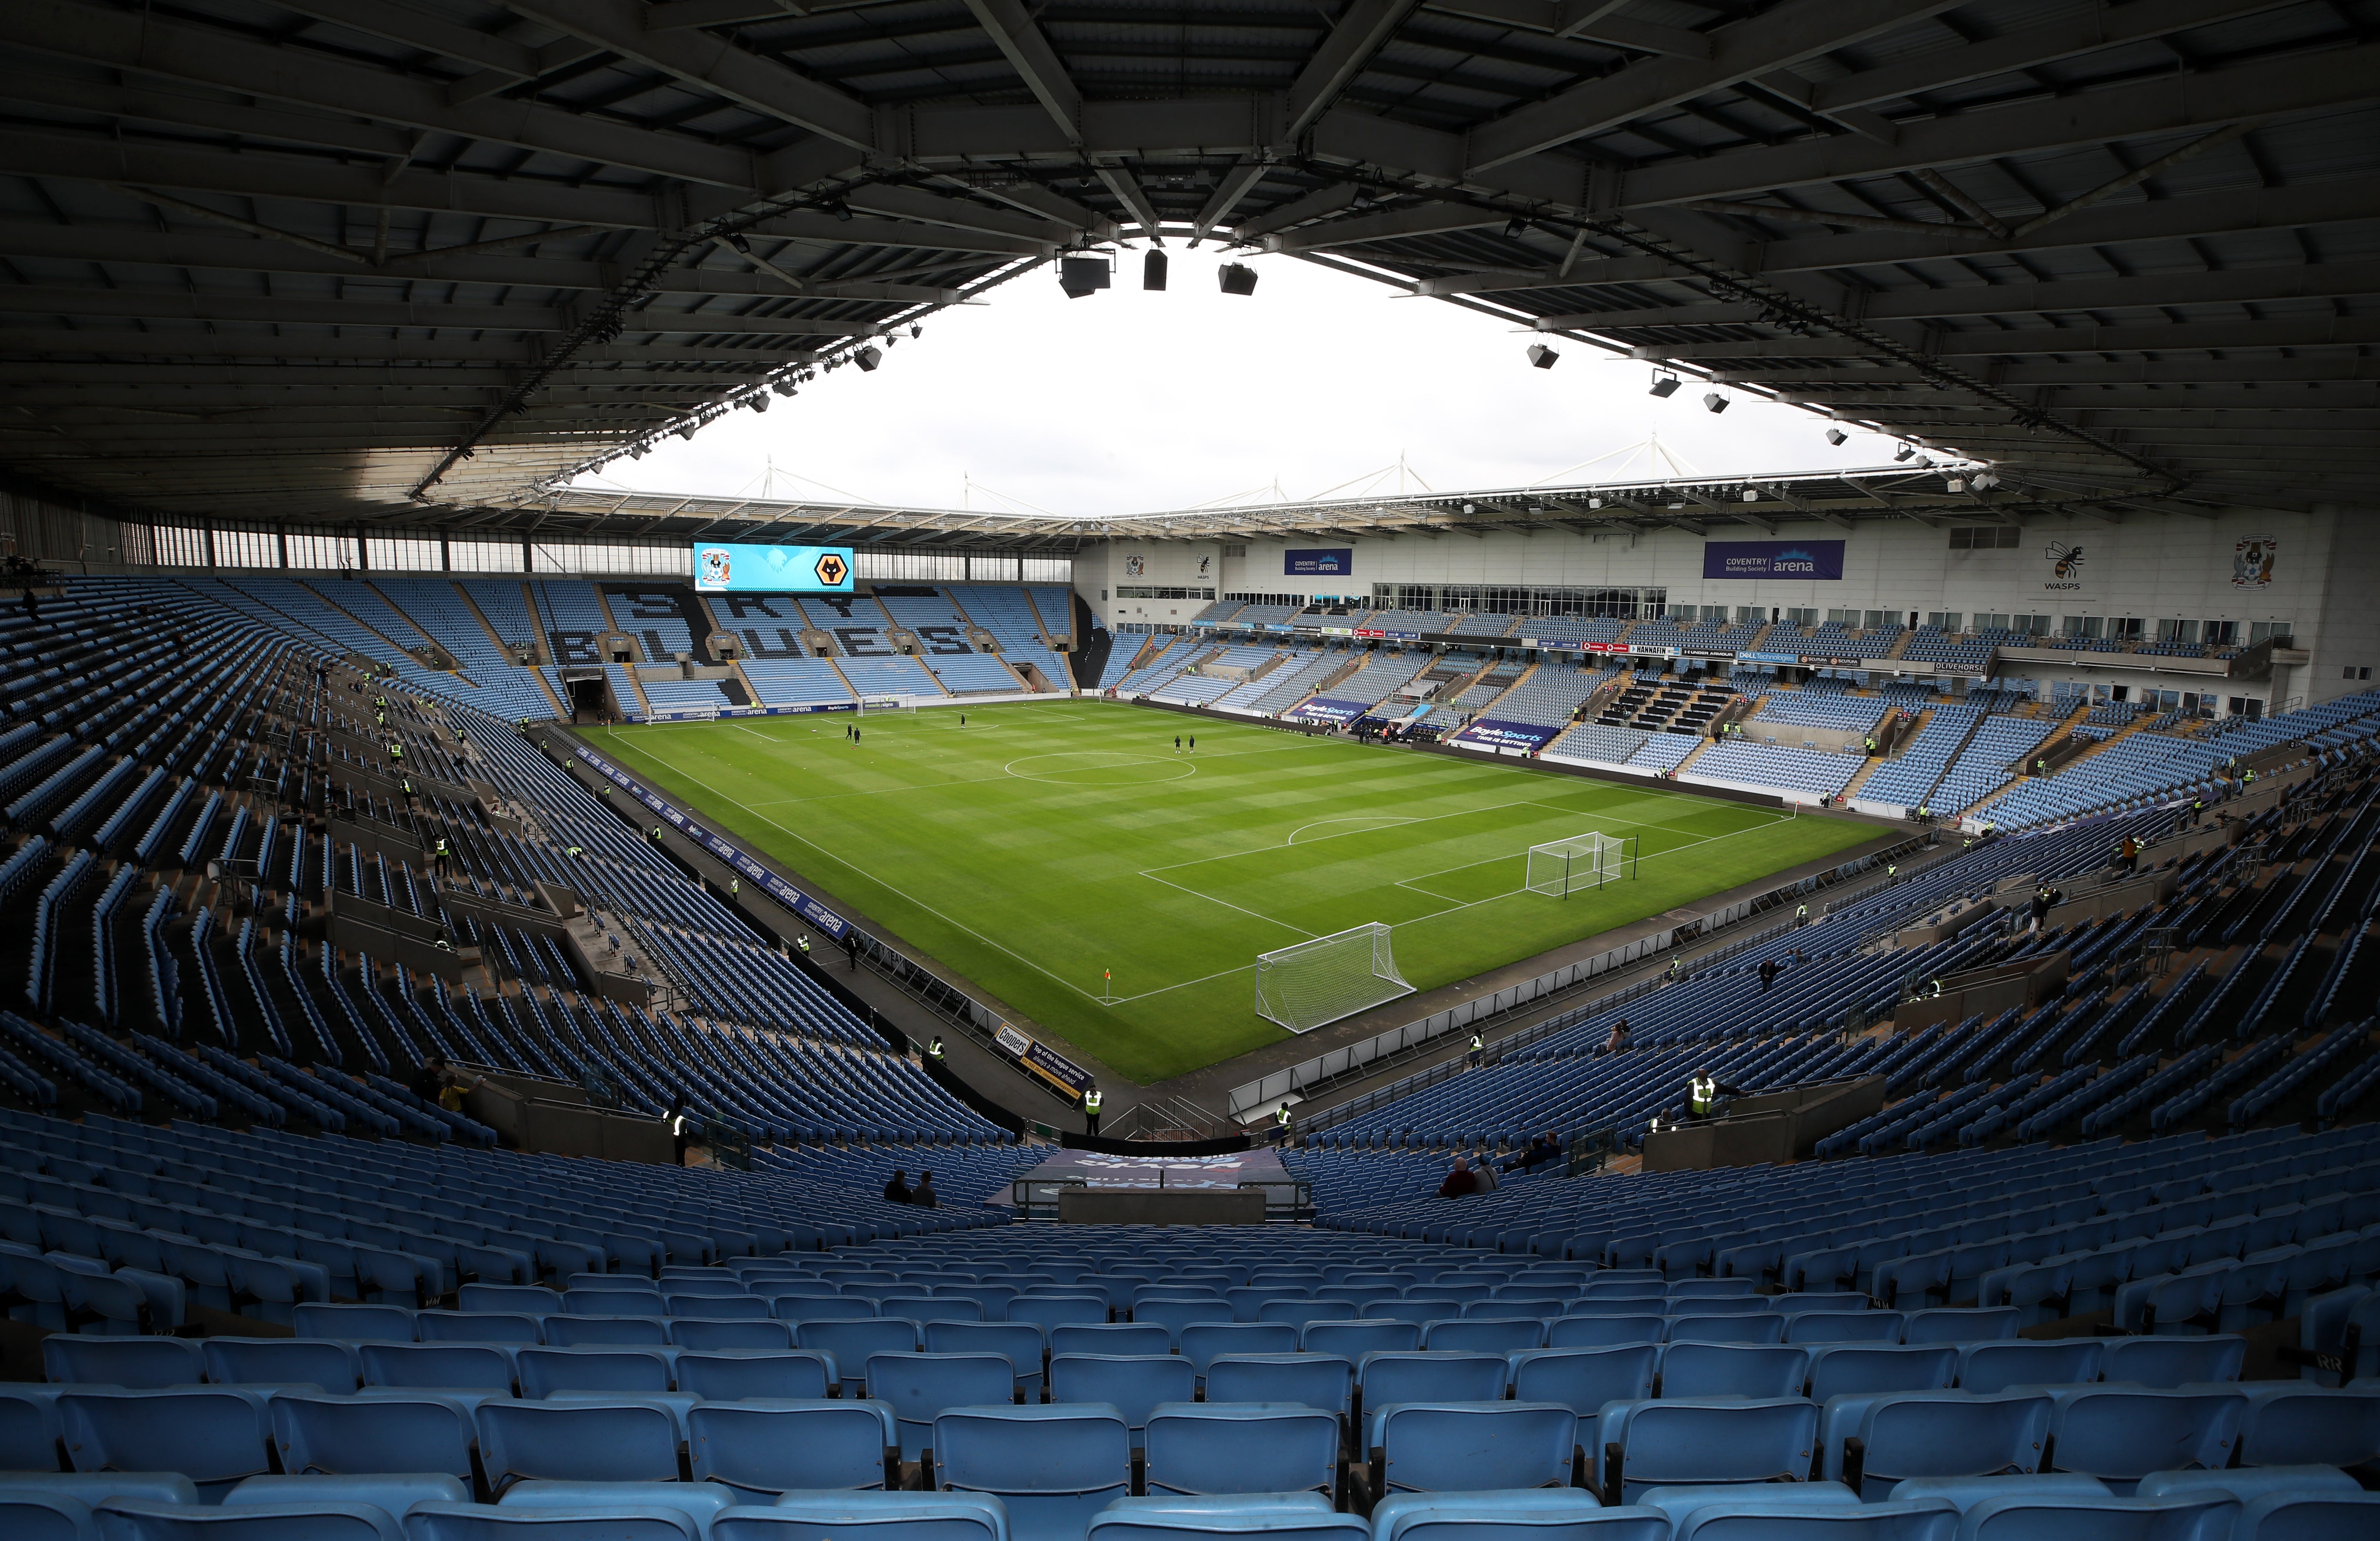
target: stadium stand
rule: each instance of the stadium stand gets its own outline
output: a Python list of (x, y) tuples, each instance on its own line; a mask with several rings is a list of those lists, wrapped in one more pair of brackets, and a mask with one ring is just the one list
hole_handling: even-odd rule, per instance
[[(2350, 1121), (2380, 1088), (2364, 946), (2375, 902), (2372, 697), (2196, 741), (2131, 732), (2091, 757), (2118, 812), (1987, 838), (1693, 960), (1656, 990), (1629, 987), (1440, 1068), (1305, 1117), (1282, 1160), (1311, 1191), (1313, 1221), (1261, 1233), (1015, 1224), (1010, 1185), (1044, 1158), (958, 1101), (632, 831), (444, 670), (367, 676), (336, 662), (384, 630), (287, 593), (91, 580), (30, 620), (0, 619), (0, 783), (13, 831), (0, 896), (25, 922), (26, 1002), (0, 1022), (0, 1288), (49, 1378), (0, 1384), (0, 1509), (14, 1533), (154, 1535), (266, 1524), (384, 1541), (517, 1528), (716, 1541), (778, 1525), (975, 1527), (983, 1539), (1336, 1528), (1383, 1541), (1447, 1523), (1503, 1541), (1551, 1523), (1629, 1525), (1651, 1541), (1803, 1520), (1946, 1540), (2002, 1507), (2069, 1527), (2204, 1511), (2271, 1535), (2361, 1534), (2380, 1425), (2367, 1328), (2380, 1279), (2380, 1127)], [(1520, 1148), (1541, 1133), (1631, 1152), (1686, 1107), (1694, 1072), (1744, 1092), (1881, 1075), (1886, 1102), (1792, 1165), (1584, 1179)], [(496, 1150), (493, 1128), (410, 1089), (431, 1050), (531, 1085), (599, 1086), (639, 1117), (688, 1109), (749, 1167), (674, 1168)], [(2001, 914), (1935, 940), (1882, 945), (2012, 883), (2087, 888), (2119, 841), (2186, 831), (2177, 792), (2241, 795), (2224, 761), (2302, 742), (2301, 770), (2144, 908), (2036, 929)], [(532, 816), (502, 823), (434, 786), (410, 812), (339, 783), (357, 812), (443, 831), (452, 862), (420, 871), (281, 811), (382, 736)], [(498, 988), (483, 992), (332, 947), (297, 922), (334, 894), (452, 922)], [(1910, 983), (2055, 951), (2070, 960), (2061, 989), (2034, 1008), (1894, 1030)], [(1895, 767), (1917, 779), (2021, 755), (2048, 724), (1940, 705)], [(585, 896), (594, 953), (659, 987), (650, 1006), (599, 991), (577, 951), (504, 917), (541, 881)], [(381, 592), (460, 662), (506, 668), (429, 579)], [(159, 921), (193, 862), (252, 862), (261, 904)], [(1562, 736), (1632, 766), (1708, 740), (1588, 722)], [(1215, 659), (1301, 678), (1356, 658), (1234, 647)], [(1459, 1159), (1508, 1166), (1493, 1192), (1439, 1197)], [(1851, 760), (1731, 741), (1704, 749), (1691, 773), (1766, 756)], [(128, 943), (87, 964), (60, 942), (114, 916)], [(891, 1175), (929, 1167), (941, 1207), (888, 1202)], [(2279, 1340), (2301, 1354), (2284, 1379), (2250, 1348)], [(1177, 640), (1168, 679), (1218, 649)], [(593, 594), (538, 601), (583, 622)], [(2153, 934), (2181, 966), (2147, 967)]]

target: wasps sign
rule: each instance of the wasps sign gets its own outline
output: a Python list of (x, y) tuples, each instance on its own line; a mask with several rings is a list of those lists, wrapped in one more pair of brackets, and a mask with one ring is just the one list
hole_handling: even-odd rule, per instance
[(2061, 541), (2053, 541), (2044, 548), (2044, 557), (2052, 564), (2054, 579), (2044, 584), (2045, 588), (2055, 591), (2077, 591), (2083, 586), (2078, 581), (2085, 558), (2084, 549), (2078, 545), (2070, 545)]

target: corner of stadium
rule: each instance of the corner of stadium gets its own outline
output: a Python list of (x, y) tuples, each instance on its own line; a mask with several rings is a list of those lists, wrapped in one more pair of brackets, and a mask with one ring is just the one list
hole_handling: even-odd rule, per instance
[[(0, 8), (0, 1536), (29, 1541), (2344, 1541), (2380, 1530), (2380, 90), (2374, 0), (1355, 0), (1341, 7), (848, 0), (24, 1)], [(1513, 338), (1510, 367), (1620, 376), (1693, 421), (1880, 444), (1873, 464), (1427, 487), (1080, 515), (759, 494), (624, 488), (599, 474), (908, 364), (963, 305), (1198, 282), (1233, 305), (1318, 269)]]

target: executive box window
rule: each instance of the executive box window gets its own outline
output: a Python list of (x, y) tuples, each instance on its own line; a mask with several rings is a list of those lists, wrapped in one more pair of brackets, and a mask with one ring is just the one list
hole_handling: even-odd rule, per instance
[(2004, 525), (1953, 527), (1949, 531), (1949, 549), (1955, 551), (1980, 550), (2014, 550), (2020, 546), (2022, 531), (2019, 527)]
[(1214, 600), (1216, 591), (1210, 588), (1126, 586), (1116, 588), (1115, 592), (1117, 599), (1165, 599), (1177, 600), (1193, 599)]

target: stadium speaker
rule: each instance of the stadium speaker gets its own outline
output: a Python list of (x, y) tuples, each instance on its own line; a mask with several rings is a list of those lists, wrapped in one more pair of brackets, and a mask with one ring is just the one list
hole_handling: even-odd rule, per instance
[(1258, 276), (1255, 270), (1242, 263), (1233, 262), (1221, 265), (1217, 271), (1220, 289), (1223, 294), (1245, 297), (1254, 293)]
[(1722, 394), (1715, 392), (1706, 394), (1702, 399), (1706, 410), (1714, 414), (1723, 413), (1730, 404), (1730, 399)]
[(1847, 440), (1848, 435), (1841, 430), (1835, 428), (1830, 428), (1826, 432), (1825, 436), (1828, 443), (1831, 445), (1839, 446), (1844, 443)]
[(1658, 398), (1665, 398), (1674, 394), (1680, 389), (1681, 382), (1677, 376), (1670, 374), (1657, 374), (1649, 389), (1649, 394)]
[(1068, 257), (1061, 259), (1060, 276), (1062, 289), (1069, 298), (1077, 298), (1111, 287), (1111, 268), (1107, 259), (1097, 257)]
[(1532, 365), (1539, 370), (1549, 369), (1559, 360), (1560, 353), (1542, 344), (1534, 344), (1527, 350), (1527, 357)]
[(1163, 291), (1167, 288), (1168, 257), (1163, 250), (1150, 249), (1145, 253), (1143, 267), (1143, 287), (1145, 291)]
[(882, 358), (881, 350), (872, 346), (859, 348), (852, 357), (852, 360), (864, 371), (874, 371), (879, 366)]

